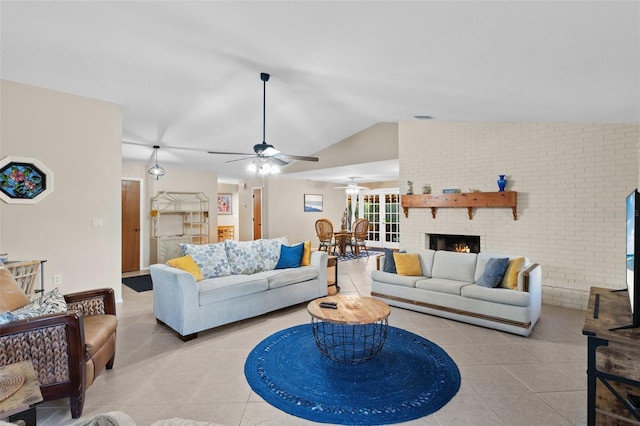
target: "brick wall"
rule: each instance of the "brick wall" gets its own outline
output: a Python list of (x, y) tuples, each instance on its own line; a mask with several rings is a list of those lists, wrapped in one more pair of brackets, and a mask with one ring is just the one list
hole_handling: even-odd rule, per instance
[(481, 251), (523, 255), (542, 265), (543, 274), (543, 303), (585, 309), (590, 286), (620, 288), (625, 286), (625, 196), (638, 186), (639, 174), (638, 149), (640, 141), (640, 124), (552, 123), (506, 123), (434, 122), (407, 121), (399, 124), (399, 148), (401, 193), (406, 192), (408, 179), (413, 181), (416, 194), (424, 184), (431, 183), (433, 193), (441, 193), (442, 188), (459, 188), (465, 193), (471, 188), (483, 191), (496, 191), (498, 174), (507, 174), (507, 190), (518, 191), (518, 220), (514, 221), (510, 208), (474, 208), (474, 219), (469, 221), (466, 209), (438, 209), (436, 218), (432, 219), (430, 209), (410, 209), (408, 219), (403, 216), (401, 223), (401, 248), (425, 247), (425, 233), (468, 234), (481, 235)]

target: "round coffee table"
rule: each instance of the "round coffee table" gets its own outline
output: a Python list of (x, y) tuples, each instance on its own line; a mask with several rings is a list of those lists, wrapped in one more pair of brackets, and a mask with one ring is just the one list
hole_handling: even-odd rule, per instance
[[(351, 364), (357, 364), (362, 363), (376, 356), (382, 348), (387, 337), (388, 319), (390, 312), (390, 307), (384, 302), (368, 297), (340, 295), (319, 298), (308, 303), (307, 309), (311, 317), (313, 335), (318, 347), (323, 354), (334, 361)], [(336, 302), (337, 309), (324, 308), (320, 306), (320, 302)]]

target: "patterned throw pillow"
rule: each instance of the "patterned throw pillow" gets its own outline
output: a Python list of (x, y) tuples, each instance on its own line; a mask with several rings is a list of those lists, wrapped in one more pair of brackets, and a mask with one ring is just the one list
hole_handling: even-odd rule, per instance
[(236, 275), (242, 274), (247, 275), (262, 271), (263, 268), (261, 256), (262, 252), (262, 245), (259, 240), (253, 241), (245, 241), (239, 242), (232, 240), (226, 240), (225, 243), (226, 254), (231, 270), (231, 274)]
[(34, 300), (27, 305), (17, 310), (11, 311), (14, 320), (18, 320), (37, 317), (43, 315), (55, 313), (66, 312), (67, 310), (67, 305), (63, 295), (59, 294), (59, 289), (55, 287), (55, 289)]
[(289, 243), (287, 237), (277, 237), (279, 238), (265, 239), (259, 240), (262, 245), (262, 259), (263, 271), (271, 270), (275, 269), (275, 267), (280, 257), (281, 245)]
[(227, 276), (231, 275), (231, 270), (225, 248), (225, 242), (220, 243), (201, 245), (185, 244), (181, 244), (182, 254), (191, 256), (200, 269), (205, 279), (219, 277)]

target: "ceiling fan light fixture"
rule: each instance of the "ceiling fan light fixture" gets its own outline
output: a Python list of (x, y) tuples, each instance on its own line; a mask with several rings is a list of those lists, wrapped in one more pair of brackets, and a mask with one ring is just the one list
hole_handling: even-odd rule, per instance
[(153, 145), (154, 151), (155, 165), (149, 169), (148, 170), (147, 172), (152, 179), (157, 181), (158, 180), (163, 176), (166, 174), (165, 169), (159, 166), (157, 161), (157, 157), (158, 149), (161, 148), (157, 145), (155, 145), (154, 147)]

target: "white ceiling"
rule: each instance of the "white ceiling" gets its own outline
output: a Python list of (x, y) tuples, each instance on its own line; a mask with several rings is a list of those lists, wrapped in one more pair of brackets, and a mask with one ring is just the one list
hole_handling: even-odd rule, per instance
[[(124, 140), (145, 146), (123, 144), (123, 159), (147, 164), (152, 156), (152, 145), (160, 144), (159, 163), (166, 166), (180, 165), (217, 171), (222, 180), (245, 178), (245, 162), (224, 163), (241, 157), (203, 154), (206, 150), (252, 152), (253, 145), (262, 141), (262, 71), (272, 74), (267, 86), (266, 140), (285, 154), (311, 155), (378, 122), (412, 120), (415, 115), (432, 115), (438, 120), (628, 122), (640, 122), (640, 3), (635, 1), (440, 2), (432, 1), (205, 1), (73, 2), (1, 1), (0, 6), (1, 32), (0, 77), (10, 80), (121, 104)], [(371, 167), (339, 169), (344, 183), (349, 176), (363, 176)], [(397, 161), (394, 176), (372, 176), (370, 181), (397, 179)], [(336, 169), (324, 174), (336, 177)]]

